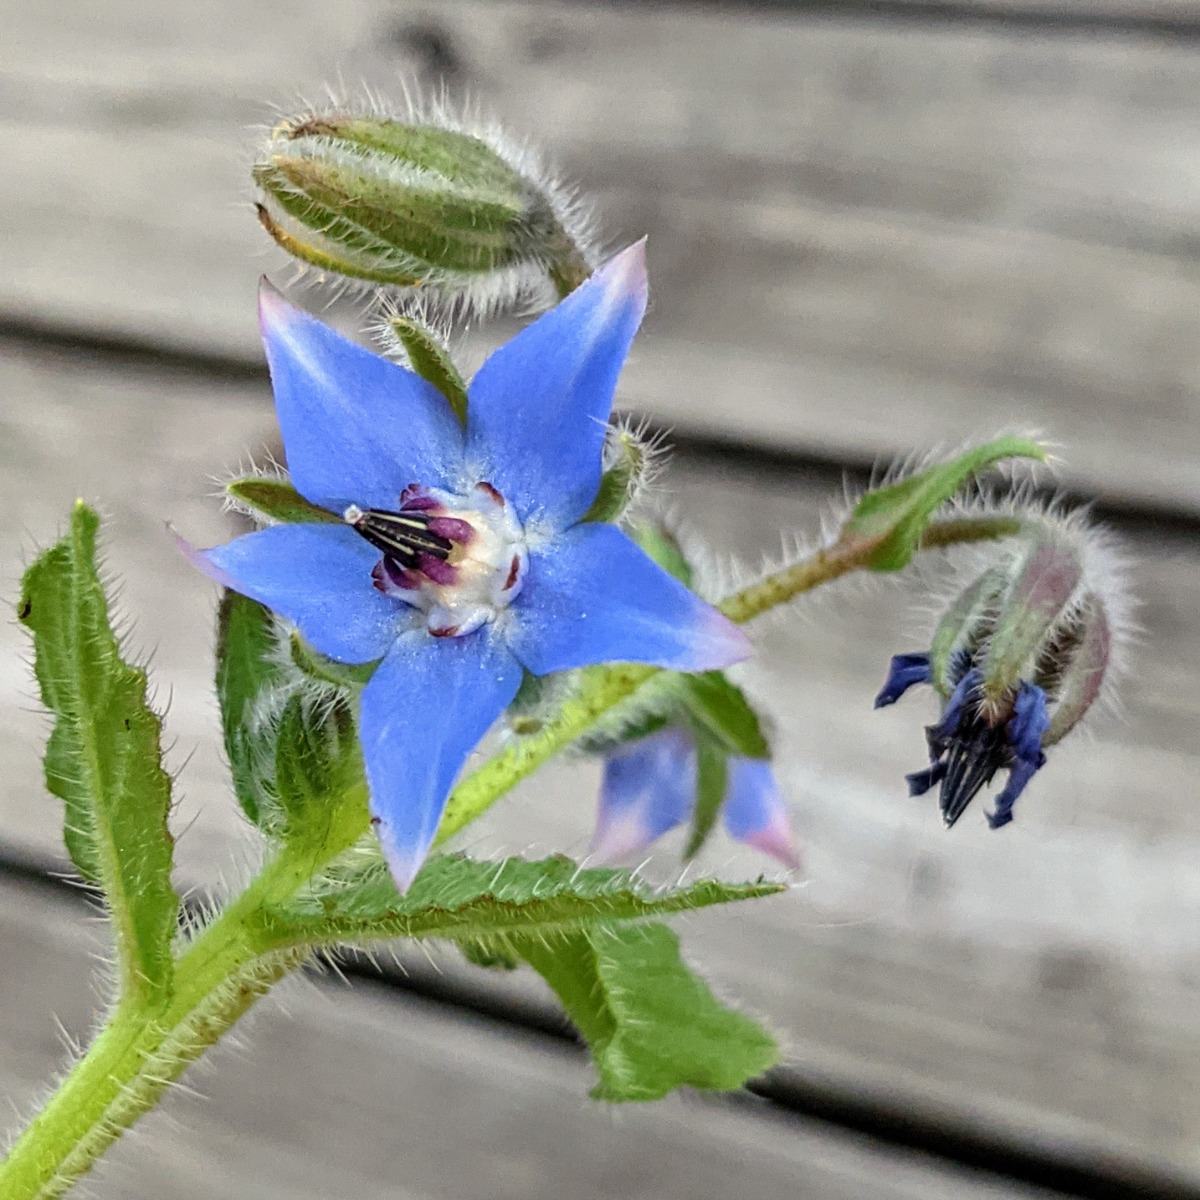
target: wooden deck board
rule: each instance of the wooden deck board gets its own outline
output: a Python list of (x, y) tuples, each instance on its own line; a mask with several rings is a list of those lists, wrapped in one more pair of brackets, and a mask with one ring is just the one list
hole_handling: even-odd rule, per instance
[[(587, 1070), (582, 1057), (558, 1046), (360, 986), (352, 990), (332, 982), (287, 984), (252, 1016), (236, 1050), (221, 1050), (218, 1068), (189, 1071), (180, 1090), (114, 1150), (95, 1180), (95, 1193), (109, 1200), (193, 1200), (360, 1197), (364, 1200), (453, 1200), (484, 1195), (499, 1200), (696, 1200), (732, 1196), (768, 1200), (802, 1191), (813, 1200), (1035, 1200), (1041, 1193), (887, 1149), (814, 1123), (758, 1119), (753, 1111), (681, 1097), (653, 1106), (616, 1110), (586, 1101)], [(83, 906), (0, 881), (0, 1096), (25, 1111), (63, 1059), (58, 1022), (75, 1038), (85, 1034), (94, 1015), (89, 976), (100, 939)]]
[(305, 4), (284, 26), (241, 4), (193, 14), (127, 1), (86, 22), (64, 26), (46, 6), (12, 6), (8, 54), (0, 68), (0, 123), (8, 153), (0, 190), (1, 316), (251, 359), (258, 355), (250, 297), (256, 272), (280, 266), (248, 212), (244, 126), (339, 74), (395, 93), (399, 77), (431, 78), (430, 44), (453, 92), (468, 92), (541, 141), (604, 201), (615, 241), (650, 232), (656, 304), (628, 380), (636, 406), (686, 430), (854, 461), (1010, 425), (1038, 427), (1067, 446), (1068, 481), (1113, 499), (1200, 512), (1199, 311), (1194, 134), (1200, 103), (1200, 61), (1190, 44), (1127, 34), (1049, 32), (773, 12), (460, 0), (433, 6), (361, 0), (330, 10)]
[[(977, 811), (946, 835), (931, 804), (906, 800), (900, 775), (918, 764), (929, 706), (916, 699), (881, 714), (869, 709), (890, 652), (921, 645), (917, 579), (847, 587), (760, 631), (760, 665), (747, 672), (746, 685), (779, 715), (779, 765), (807, 851), (804, 884), (783, 900), (686, 922), (687, 945), (724, 991), (741, 996), (783, 1032), (795, 1070), (1024, 1140), (1075, 1151), (1132, 1156), (1200, 1176), (1194, 1131), (1200, 1123), (1200, 981), (1193, 937), (1200, 911), (1196, 746), (1200, 554), (1188, 541), (1164, 537), (1134, 543), (1147, 632), (1127, 694), (1127, 717), (1061, 746), (1005, 833), (991, 834)], [(153, 679), (170, 708), (171, 762), (184, 767), (178, 813), (180, 879), (203, 885), (243, 877), (255, 845), (227, 797), (209, 678), (213, 590), (176, 556), (163, 532), (164, 519), (200, 543), (226, 538), (231, 528), (209, 495), (209, 478), (273, 436), (267, 388), (109, 364), (102, 358), (21, 350), (9, 343), (0, 364), (0, 548), (3, 594), (15, 595), (17, 560), (51, 538), (78, 493), (99, 501), (112, 518), (106, 529), (107, 564), (123, 582), (122, 611), (135, 621), (134, 644), (154, 652)], [(801, 477), (726, 470), (684, 459), (663, 484), (716, 548), (754, 561), (777, 545), (777, 530), (814, 528), (825, 494)], [(57, 851), (59, 812), (40, 787), (38, 756), (45, 725), (33, 702), (18, 629), (0, 627), (0, 825), (7, 843), (44, 856)], [(585, 851), (596, 769), (586, 765), (555, 768), (527, 784), (470, 836), (475, 852)], [(730, 875), (754, 876), (763, 861), (720, 841), (702, 865)], [(646, 868), (662, 876), (677, 869), (666, 848)], [(533, 982), (520, 975), (501, 984), (528, 998)], [(472, 971), (471, 986), (491, 988), (495, 977)]]

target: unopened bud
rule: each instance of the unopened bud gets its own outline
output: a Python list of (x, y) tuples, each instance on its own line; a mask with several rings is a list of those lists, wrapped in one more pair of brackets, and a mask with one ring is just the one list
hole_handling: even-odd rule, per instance
[(585, 255), (564, 227), (553, 190), (524, 174), (517, 155), (506, 156), (495, 146), (474, 134), (430, 124), (413, 124), (376, 116), (332, 113), (285, 122), (276, 127), (252, 173), (263, 193), (258, 215), (265, 228), (285, 250), (320, 270), (384, 285), (467, 288), (485, 278), (523, 267), (538, 268), (564, 296), (591, 273)]

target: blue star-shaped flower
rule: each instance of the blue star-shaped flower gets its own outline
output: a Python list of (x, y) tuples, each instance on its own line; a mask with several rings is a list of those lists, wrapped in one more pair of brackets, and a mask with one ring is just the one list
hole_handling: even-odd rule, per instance
[[(697, 800), (698, 760), (696, 743), (690, 732), (680, 727), (669, 727), (617, 748), (606, 756), (599, 810), (590, 852), (601, 862), (623, 861), (691, 818)], [(786, 807), (778, 788), (770, 761), (729, 754), (726, 760), (726, 783), (721, 812), (727, 834), (771, 856), (793, 870), (799, 867), (799, 858)]]
[(581, 523), (600, 486), (602, 449), (617, 379), (644, 311), (647, 291), (643, 246), (628, 249), (489, 358), (472, 381), (465, 429), (441, 394), (418, 375), (357, 346), (265, 287), (260, 318), (292, 484), (311, 502), (345, 519), (343, 524), (292, 524), (269, 527), (198, 555), (199, 565), (215, 578), (291, 620), (317, 651), (343, 664), (382, 660), (362, 694), (360, 728), (374, 824), (399, 887), (407, 888), (428, 853), (453, 782), (470, 752), (516, 694), (524, 669), (538, 675), (604, 662), (629, 661), (689, 672), (719, 668), (746, 657), (750, 646), (743, 632), (666, 573), (611, 524)]

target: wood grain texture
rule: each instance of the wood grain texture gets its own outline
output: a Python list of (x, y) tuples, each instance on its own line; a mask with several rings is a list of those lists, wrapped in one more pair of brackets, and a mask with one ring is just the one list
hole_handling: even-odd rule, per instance
[[(948, 1168), (804, 1122), (756, 1119), (754, 1111), (678, 1097), (657, 1105), (617, 1111), (584, 1100), (588, 1073), (581, 1056), (560, 1047), (365, 988), (294, 982), (260, 1005), (235, 1051), (219, 1050), (218, 1068), (188, 1072), (180, 1089), (113, 1151), (94, 1179), (95, 1193), (109, 1200), (317, 1199), (351, 1195), (366, 1200), (456, 1200), (483, 1195), (497, 1200), (699, 1200), (731, 1196), (768, 1200), (802, 1191), (813, 1200), (1034, 1200), (1043, 1193)], [(80, 1039), (95, 1017), (89, 977), (101, 941), (83, 906), (0, 883), (0, 959), (0, 1095), (25, 1112), (63, 1058), (60, 1029)]]
[[(922, 646), (928, 628), (912, 611), (931, 581), (920, 576), (847, 586), (758, 631), (759, 661), (743, 681), (777, 716), (779, 764), (806, 850), (801, 884), (784, 899), (685, 922), (686, 945), (721, 987), (767, 1017), (787, 1040), (791, 1069), (931, 1115), (1065, 1152), (1130, 1157), (1200, 1177), (1200, 966), (1193, 937), (1200, 915), (1196, 678), (1200, 672), (1200, 553), (1190, 543), (1163, 538), (1135, 543), (1146, 633), (1126, 695), (1127, 716), (1060, 746), (1007, 831), (993, 835), (977, 810), (947, 835), (932, 804), (906, 800), (901, 775), (919, 765), (930, 704), (917, 698), (876, 715), (869, 708), (891, 652)], [(215, 384), (189, 374), (114, 367), (101, 359), (23, 351), (9, 344), (0, 359), (0, 554), (3, 595), (16, 595), (16, 561), (52, 538), (76, 494), (98, 501), (107, 513), (107, 566), (123, 581), (121, 609), (134, 623), (133, 644), (153, 653), (153, 681), (168, 706), (171, 765), (182, 769), (178, 812), (180, 879), (204, 885), (244, 876), (257, 851), (227, 794), (210, 683), (212, 588), (176, 556), (162, 527), (165, 519), (203, 545), (232, 530), (209, 496), (211, 475), (257, 451), (273, 435), (266, 386)], [(712, 463), (683, 460), (664, 482), (670, 497), (720, 553), (754, 563), (778, 546), (778, 530), (815, 529), (825, 496), (802, 476), (718, 470)], [(59, 813), (40, 785), (38, 761), (45, 722), (33, 707), (18, 628), (0, 625), (0, 824), (6, 843), (44, 855), (57, 851)], [(474, 853), (586, 851), (596, 779), (594, 765), (557, 766), (528, 783), (469, 835)], [(700, 867), (745, 879), (763, 870), (763, 860), (719, 840)], [(669, 844), (645, 868), (660, 878), (679, 870)], [(527, 999), (534, 982), (519, 974), (502, 983)], [(474, 972), (470, 986), (491, 988), (496, 978)], [(453, 958), (439, 959), (439, 971), (462, 972)]]
[(1200, 512), (1200, 339), (1195, 128), (1200, 111), (1200, 60), (1189, 43), (1135, 36), (841, 18), (825, 14), (515, 2), (300, 4), (285, 23), (230, 0), (195, 11), (131, 0), (67, 23), (50, 7), (11, 4), (0, 82), (0, 129), (5, 139), (0, 317), (249, 358), (257, 356), (250, 297), (256, 272), (280, 267), (248, 211), (246, 124), (339, 76), (395, 95), (401, 79), (443, 80), (541, 141), (601, 199), (614, 244), (649, 231), (656, 302), (628, 381), (636, 406), (684, 430), (855, 461), (1011, 425), (1040, 428), (1063, 445), (1070, 483), (1114, 499)]

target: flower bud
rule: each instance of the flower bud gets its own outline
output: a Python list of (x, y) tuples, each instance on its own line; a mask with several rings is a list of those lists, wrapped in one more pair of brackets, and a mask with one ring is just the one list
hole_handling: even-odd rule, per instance
[(892, 704), (915, 683), (930, 682), (943, 699), (942, 718), (926, 730), (931, 766), (908, 777), (911, 795), (921, 794), (939, 783), (941, 809), (947, 825), (952, 825), (979, 791), (1003, 768), (1010, 774), (988, 819), (994, 829), (1010, 822), (1013, 803), (1045, 760), (1044, 752), (1077, 725), (1102, 692), (1113, 661), (1115, 632), (1123, 629), (1128, 605), (1118, 564), (1102, 536), (1077, 519), (1055, 519), (1040, 514), (1027, 522), (1025, 535), (1005, 562), (988, 569), (961, 591), (936, 627), (929, 653), (896, 655), (875, 707)]
[(549, 277), (563, 296), (590, 275), (591, 265), (564, 223), (565, 206), (552, 187), (531, 177), (520, 157), (497, 140), (438, 125), (408, 123), (375, 115), (335, 113), (286, 121), (277, 126), (252, 173), (263, 194), (258, 210), (262, 225), (285, 250), (320, 270), (375, 283), (402, 287), (429, 285), (461, 291), (513, 270), (532, 267)]

